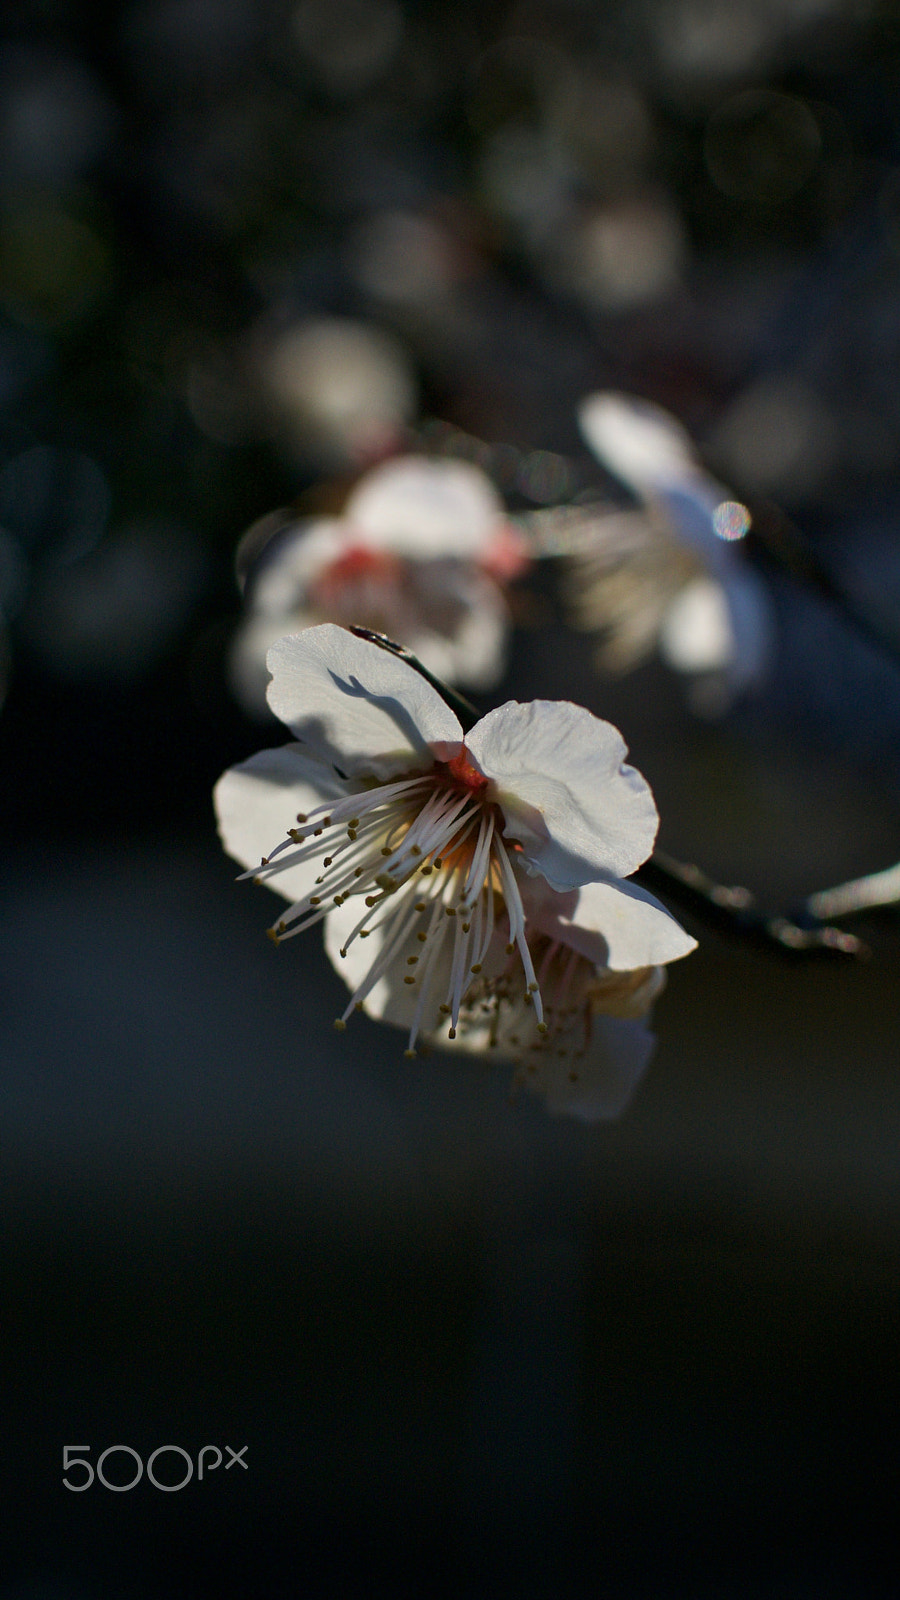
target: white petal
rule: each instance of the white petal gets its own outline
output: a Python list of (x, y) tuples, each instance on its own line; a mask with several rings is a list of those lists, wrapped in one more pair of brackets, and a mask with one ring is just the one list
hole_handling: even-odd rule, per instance
[(321, 761), (334, 763), (347, 777), (363, 773), (386, 779), (400, 772), (428, 768), (436, 756), (443, 760), (457, 752), (463, 734), (459, 722), (436, 689), (417, 671), (383, 649), (329, 623), (277, 641), (266, 658), (273, 677), (267, 696), (272, 710)]
[[(296, 825), (298, 811), (304, 815), (319, 805), (348, 793), (331, 769), (313, 760), (305, 749), (293, 743), (281, 747), (262, 751), (224, 773), (214, 788), (214, 802), (220, 835), (226, 852), (246, 868), (253, 868), (286, 838), (288, 829)], [(314, 860), (265, 879), (266, 886), (290, 901), (302, 898), (312, 887), (322, 865)]]
[(484, 716), (466, 738), (467, 747), (484, 774), (493, 781), (506, 824), (505, 833), (520, 842), (526, 868), (541, 873), (555, 889), (566, 889), (606, 875), (621, 877), (635, 870), (651, 853), (659, 821), (652, 793), (642, 775), (622, 761), (628, 750), (617, 729), (570, 702), (535, 701), (525, 704), (511, 701)]
[(574, 949), (598, 966), (624, 971), (661, 965), (681, 958), (697, 947), (697, 943), (654, 896), (629, 880), (595, 881), (561, 895), (547, 888), (538, 877), (522, 883), (523, 900), (529, 928), (534, 927)]
[(621, 1114), (631, 1099), (653, 1053), (655, 1037), (642, 1020), (620, 1019), (601, 1015), (594, 1018), (591, 1041), (586, 1055), (576, 1064), (574, 1080), (572, 1063), (549, 1055), (537, 1057), (536, 1070), (520, 1077), (528, 1089), (545, 1097), (547, 1108), (552, 1113), (570, 1115), (587, 1122), (613, 1119)]
[(601, 392), (582, 399), (577, 411), (578, 424), (585, 441), (601, 462), (624, 483), (642, 494), (664, 483), (698, 470), (693, 444), (688, 433), (670, 413), (651, 403), (622, 393)]
[(357, 528), (367, 544), (401, 555), (422, 559), (444, 556), (475, 558), (485, 549), (498, 519), (503, 515), (503, 506), (488, 478), (470, 463), (434, 460), (427, 457), (408, 456), (389, 461), (367, 473), (349, 498), (344, 511), (345, 518)]

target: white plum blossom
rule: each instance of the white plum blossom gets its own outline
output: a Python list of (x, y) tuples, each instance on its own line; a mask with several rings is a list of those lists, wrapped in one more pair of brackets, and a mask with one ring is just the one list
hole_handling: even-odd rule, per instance
[(664, 409), (619, 393), (603, 392), (585, 397), (577, 411), (582, 436), (602, 464), (630, 490), (638, 502), (636, 509), (604, 509), (582, 516), (570, 567), (568, 594), (577, 625), (605, 635), (599, 658), (609, 670), (629, 670), (656, 649), (670, 667), (690, 677), (689, 701), (695, 712), (720, 715), (741, 695), (756, 688), (764, 678), (772, 650), (770, 607), (763, 584), (735, 547), (750, 525), (750, 514), (703, 470), (686, 430)]
[[(693, 944), (664, 909), (625, 878), (649, 856), (659, 822), (651, 791), (642, 776), (624, 761), (627, 749), (618, 730), (572, 702), (509, 702), (486, 714), (467, 732), (435, 686), (407, 662), (337, 626), (324, 624), (282, 639), (269, 651), (271, 709), (293, 732), (296, 742), (262, 752), (226, 772), (216, 785), (215, 802), (223, 845), (254, 877), (290, 902), (269, 932), (277, 944), (330, 917), (329, 942), (350, 975), (351, 998), (336, 1025), (343, 1027), (355, 1009), (377, 1009), (386, 989), (408, 990), (408, 1054), (444, 1020), (450, 1039), (483, 1018), (480, 1006), (520, 993), (539, 1036), (550, 1036), (558, 1027), (544, 1010), (543, 981), (534, 956), (544, 934), (618, 973), (650, 967), (684, 953)], [(572, 934), (573, 892), (593, 884), (589, 911)], [(546, 969), (553, 1006), (560, 1007), (561, 980)]]
[(446, 682), (484, 690), (498, 681), (504, 669), (511, 618), (497, 572), (508, 572), (511, 549), (519, 567), (525, 564), (524, 550), (488, 477), (472, 464), (410, 455), (392, 459), (367, 472), (352, 490), (340, 515), (296, 521), (280, 514), (251, 530), (247, 541), (264, 540), (248, 585), (246, 616), (234, 639), (231, 660), (231, 681), (240, 700), (251, 712), (265, 708), (266, 652), (275, 639), (325, 620), (380, 632), (410, 649), (428, 670)]

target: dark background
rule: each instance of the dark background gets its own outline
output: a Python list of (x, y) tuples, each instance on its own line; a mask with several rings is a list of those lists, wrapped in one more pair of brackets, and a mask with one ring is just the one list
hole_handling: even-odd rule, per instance
[[(3, 1124), (4, 1600), (91, 1600), (100, 1596), (434, 1594), (775, 1597), (895, 1595), (898, 1282), (897, 926), (890, 909), (853, 924), (872, 948), (868, 963), (780, 958), (686, 916), (701, 948), (673, 971), (656, 1013), (659, 1049), (634, 1104), (619, 1124), (587, 1128), (510, 1098), (503, 1070), (436, 1056), (411, 1068), (392, 1033), (362, 1019), (338, 1039), (330, 1025), (342, 992), (313, 937), (272, 956), (266, 895), (237, 885), (216, 840), (209, 790), (222, 768), (280, 735), (231, 701), (224, 664), (240, 606), (233, 551), (252, 520), (355, 470), (290, 444), (259, 398), (256, 350), (296, 319), (323, 314), (362, 319), (399, 341), (419, 391), (408, 442), (434, 417), (478, 440), (563, 456), (577, 482), (605, 486), (577, 438), (573, 407), (592, 387), (621, 387), (667, 405), (693, 432), (709, 466), (762, 516), (777, 505), (851, 597), (890, 634), (899, 608), (900, 11), (891, 3), (400, 4), (163, 0), (85, 8), (52, 0), (4, 10), (0, 74), (0, 594), (3, 628), (0, 1058)], [(665, 848), (781, 908), (807, 892), (898, 860), (900, 667), (750, 539), (748, 551), (771, 587), (778, 641), (768, 686), (718, 724), (691, 718), (682, 686), (653, 661), (619, 682), (595, 675), (590, 640), (566, 631), (550, 562), (523, 587), (509, 673), (494, 697), (570, 696), (619, 724), (658, 799)], [(222, 1468), (176, 1492), (63, 1488), (63, 1446), (109, 1447), (247, 1445), (248, 1470)], [(372, 244), (396, 214), (428, 227), (434, 265), (424, 287)]]

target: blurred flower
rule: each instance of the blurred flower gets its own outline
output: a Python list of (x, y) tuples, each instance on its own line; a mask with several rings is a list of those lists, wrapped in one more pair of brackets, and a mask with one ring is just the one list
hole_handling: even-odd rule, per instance
[(327, 471), (359, 468), (390, 453), (402, 444), (406, 428), (416, 413), (418, 399), (415, 379), (402, 346), (387, 334), (366, 324), (338, 318), (314, 318), (293, 324), (273, 337), (260, 339), (255, 365), (260, 383), (271, 413), (274, 430), (288, 453)]
[[(627, 1104), (652, 1054), (654, 1038), (643, 1020), (666, 982), (662, 964), (682, 957), (695, 947), (695, 942), (649, 893), (628, 882), (592, 882), (563, 894), (549, 888), (541, 877), (520, 882), (532, 960), (542, 996), (545, 1028), (540, 1027), (521, 963), (509, 953), (510, 929), (506, 912), (501, 913), (451, 1040), (440, 1032), (440, 1015), (431, 1043), (476, 1054), (490, 1053), (518, 1063), (514, 1082), (544, 1096), (549, 1109), (592, 1121), (617, 1116)], [(366, 1013), (408, 1029), (412, 1026), (419, 1002), (415, 987), (405, 984), (402, 959), (382, 976), (363, 1002)], [(325, 949), (350, 988), (363, 979), (375, 952), (346, 941), (356, 915), (350, 906), (334, 910), (325, 921)], [(447, 968), (453, 953), (445, 948), (442, 965)], [(436, 993), (447, 974), (432, 979)], [(381, 930), (372, 930), (377, 949)]]
[[(387, 995), (403, 985), (412, 995), (407, 1052), (445, 1022), (450, 1040), (483, 1023), (485, 1003), (498, 1015), (506, 996), (517, 994), (541, 1038), (552, 1035), (541, 986), (559, 1014), (568, 1005), (565, 976), (536, 972), (532, 945), (549, 927), (551, 943), (565, 941), (596, 964), (598, 951), (637, 970), (686, 952), (692, 943), (653, 899), (623, 880), (652, 850), (658, 820), (651, 791), (639, 773), (623, 762), (627, 750), (618, 731), (583, 708), (564, 702), (507, 703), (486, 715), (467, 733), (437, 689), (404, 661), (330, 624), (282, 640), (270, 650), (271, 706), (301, 742), (262, 752), (222, 775), (214, 798), (223, 845), (254, 877), (292, 902), (270, 932), (276, 943), (339, 914), (328, 936), (354, 990), (337, 1027), (359, 1008), (388, 1016)], [(627, 1011), (644, 984), (648, 1001), (654, 981), (647, 975), (618, 987), (613, 1007)], [(591, 881), (598, 885), (580, 929), (570, 920), (581, 899), (570, 892)], [(577, 992), (583, 1016), (588, 1001), (583, 986)]]
[(388, 461), (364, 475), (351, 494), (340, 517), (291, 522), (282, 512), (252, 527), (245, 539), (251, 548), (269, 536), (251, 571), (248, 593), (249, 612), (234, 639), (230, 674), (236, 695), (251, 713), (265, 710), (266, 650), (278, 638), (325, 620), (379, 631), (412, 650), (428, 670), (449, 682), (484, 688), (496, 683), (503, 672), (510, 619), (500, 582), (524, 563), (524, 555), (489, 479), (472, 464), (408, 456)]
[(566, 590), (577, 625), (605, 635), (599, 659), (609, 670), (629, 671), (656, 648), (668, 665), (692, 678), (688, 701), (698, 714), (721, 715), (739, 695), (760, 684), (772, 650), (768, 598), (761, 582), (733, 548), (750, 526), (749, 512), (703, 471), (686, 431), (664, 410), (621, 394), (601, 393), (587, 397), (578, 408), (580, 430), (597, 457), (638, 498), (638, 509), (601, 509), (572, 517), (574, 529)]

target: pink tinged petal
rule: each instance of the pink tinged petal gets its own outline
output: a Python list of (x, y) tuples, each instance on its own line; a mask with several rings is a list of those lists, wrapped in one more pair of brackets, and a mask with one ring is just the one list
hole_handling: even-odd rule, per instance
[(383, 649), (330, 623), (279, 640), (270, 650), (267, 659), (272, 678), (267, 697), (272, 710), (321, 761), (332, 764), (349, 777), (365, 773), (385, 780), (403, 771), (427, 770), (435, 759), (449, 759), (458, 751), (463, 735), (459, 721), (435, 688), (417, 671)]
[[(296, 826), (298, 814), (307, 814), (319, 806), (346, 794), (346, 786), (340, 783), (331, 769), (312, 759), (307, 751), (294, 743), (261, 752), (224, 773), (214, 788), (214, 805), (224, 850), (245, 868), (255, 868), (286, 839), (289, 829)], [(313, 889), (316, 876), (322, 871), (321, 863), (316, 857), (263, 878), (268, 887), (291, 902), (302, 898)]]
[(518, 1077), (530, 1091), (544, 1096), (548, 1112), (576, 1117), (585, 1122), (610, 1120), (619, 1116), (630, 1102), (651, 1058), (656, 1038), (641, 1020), (623, 1019), (600, 1015), (593, 1019), (591, 1042), (586, 1055), (576, 1064), (550, 1056), (538, 1058), (536, 1070)]
[(505, 835), (519, 841), (526, 870), (541, 873), (555, 889), (567, 889), (604, 876), (622, 877), (632, 872), (651, 854), (659, 821), (652, 793), (642, 775), (622, 761), (628, 750), (618, 730), (581, 707), (567, 702), (536, 701), (525, 704), (510, 702), (487, 714), (466, 737), (467, 750), (490, 782), (505, 819)]
[(443, 557), (476, 558), (485, 550), (497, 520), (503, 515), (503, 506), (488, 478), (470, 463), (433, 460), (427, 457), (409, 456), (389, 461), (367, 473), (348, 499), (344, 514), (366, 544), (419, 560)]
[(623, 972), (661, 965), (683, 957), (697, 947), (697, 943), (650, 892), (627, 880), (595, 881), (563, 894), (552, 891), (537, 877), (522, 884), (522, 894), (529, 925), (584, 955), (593, 965)]

